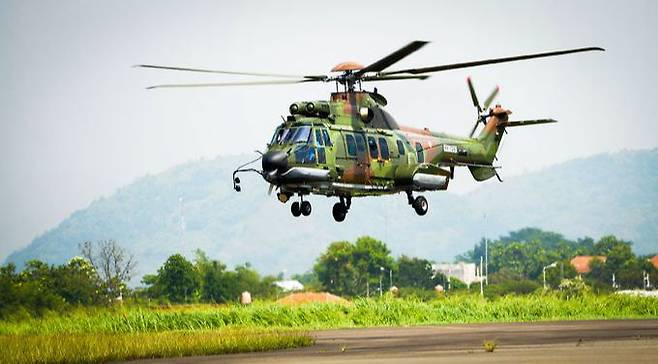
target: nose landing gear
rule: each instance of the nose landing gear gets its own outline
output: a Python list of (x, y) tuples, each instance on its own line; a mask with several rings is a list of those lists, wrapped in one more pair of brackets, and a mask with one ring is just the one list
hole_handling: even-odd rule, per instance
[(291, 206), (291, 212), (294, 217), (298, 217), (301, 215), (305, 216), (309, 216), (310, 215), (312, 211), (312, 207), (309, 201), (304, 201), (302, 195), (301, 200), (301, 202), (296, 202), (298, 201), (293, 202)]
[(340, 198), (340, 202), (338, 202), (334, 205), (332, 210), (332, 214), (336, 222), (343, 222), (351, 205), (351, 197), (345, 198), (341, 196)]

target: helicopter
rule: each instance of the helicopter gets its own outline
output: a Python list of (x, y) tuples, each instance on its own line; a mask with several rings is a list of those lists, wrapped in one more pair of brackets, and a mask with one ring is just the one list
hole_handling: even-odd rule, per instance
[[(238, 167), (233, 173), (233, 187), (237, 192), (241, 192), (239, 173), (255, 172), (270, 184), (268, 195), (276, 188), (278, 200), (284, 204), (298, 195), (299, 200), (291, 203), (290, 209), (293, 216), (309, 216), (312, 211), (311, 203), (305, 197), (313, 194), (338, 198), (331, 211), (335, 222), (343, 222), (350, 208), (353, 197), (375, 196), (404, 193), (408, 203), (419, 216), (427, 215), (429, 207), (426, 197), (414, 193), (447, 190), (449, 183), (454, 177), (455, 167), (467, 167), (473, 178), (479, 182), (495, 177), (502, 182), (497, 170), (502, 167), (494, 164), (501, 141), (508, 128), (558, 122), (554, 119), (510, 120), (511, 111), (498, 104), (491, 106), (500, 89), (496, 87), (481, 105), (470, 77), (467, 81), (468, 90), (477, 113), (475, 123), (467, 137), (455, 136), (422, 128), (402, 126), (384, 109), (389, 101), (375, 88), (371, 91), (364, 90), (361, 84), (374, 81), (424, 80), (436, 72), (507, 62), (593, 51), (605, 51), (599, 47), (589, 47), (433, 66), (386, 71), (391, 66), (424, 46), (429, 42), (416, 40), (367, 66), (354, 62), (343, 62), (332, 68), (330, 75), (297, 75), (245, 72), (140, 64), (135, 67), (180, 71), (276, 78), (262, 81), (154, 85), (146, 89), (294, 84), (314, 82), (335, 83), (336, 91), (331, 93), (330, 99), (294, 102), (288, 108), (289, 114), (275, 130), (266, 150), (255, 159)], [(260, 160), (261, 168), (252, 166)], [(479, 125), (484, 125), (476, 136)]]

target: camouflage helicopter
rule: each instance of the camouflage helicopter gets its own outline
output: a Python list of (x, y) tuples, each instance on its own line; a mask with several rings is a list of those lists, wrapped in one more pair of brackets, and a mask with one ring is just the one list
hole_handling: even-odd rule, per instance
[[(258, 158), (237, 168), (233, 173), (233, 188), (241, 192), (239, 173), (256, 172), (270, 184), (269, 194), (276, 188), (278, 200), (284, 204), (298, 194), (299, 200), (291, 203), (291, 212), (295, 217), (311, 215), (312, 206), (305, 196), (315, 194), (339, 198), (331, 211), (336, 222), (344, 221), (353, 197), (405, 193), (409, 205), (421, 216), (428, 212), (428, 201), (421, 195), (414, 196), (415, 192), (446, 190), (456, 167), (467, 167), (476, 181), (484, 181), (495, 176), (502, 182), (493, 163), (506, 128), (557, 122), (552, 119), (521, 120), (509, 121), (510, 111), (499, 105), (489, 108), (500, 90), (497, 86), (481, 106), (470, 77), (467, 84), (477, 115), (475, 123), (468, 137), (453, 136), (427, 129), (401, 126), (384, 108), (388, 100), (376, 90), (367, 91), (362, 88), (363, 82), (395, 80), (426, 80), (430, 73), (477, 66), (592, 51), (605, 51), (598, 46), (426, 67), (384, 71), (390, 66), (426, 45), (426, 41), (415, 41), (367, 66), (352, 62), (344, 62), (333, 67), (331, 75), (305, 75), (301, 76), (148, 65), (137, 65), (145, 68), (277, 78), (263, 81), (192, 84), (168, 84), (152, 86), (147, 88), (207, 87), (335, 82), (336, 92), (331, 93), (330, 100), (297, 101), (289, 106), (289, 114), (275, 130), (265, 152), (260, 152)], [(248, 167), (261, 159), (261, 168)], [(478, 135), (474, 136), (480, 124), (484, 125)]]

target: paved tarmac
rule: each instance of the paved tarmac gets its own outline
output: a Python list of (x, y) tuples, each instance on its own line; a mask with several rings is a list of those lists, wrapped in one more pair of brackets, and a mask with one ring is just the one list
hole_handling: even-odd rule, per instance
[[(470, 324), (420, 327), (349, 329), (318, 331), (312, 333), (317, 340), (315, 346), (299, 349), (271, 352), (139, 361), (136, 363), (262, 363), (311, 363), (316, 364), (339, 363), (402, 363), (406, 364), (421, 363), (476, 363), (483, 362), (506, 363), (514, 362), (533, 363), (658, 363), (658, 320), (617, 320), (613, 321), (563, 321), (557, 322), (521, 323)], [(497, 345), (495, 351), (491, 353), (485, 351), (482, 344), (486, 340), (494, 340)]]

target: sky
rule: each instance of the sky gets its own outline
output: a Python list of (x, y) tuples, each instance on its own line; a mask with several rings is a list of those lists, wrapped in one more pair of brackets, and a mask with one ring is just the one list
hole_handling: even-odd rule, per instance
[[(300, 74), (327, 74), (335, 64), (349, 59), (366, 65), (417, 39), (432, 42), (390, 69), (424, 66), (588, 46), (601, 46), (606, 51), (442, 72), (426, 80), (372, 83), (390, 100), (387, 109), (401, 124), (466, 135), (472, 126), (475, 114), (464, 79), (470, 75), (482, 100), (497, 84), (502, 88), (498, 101), (513, 112), (514, 119), (551, 117), (560, 121), (556, 124), (511, 130), (500, 151), (503, 176), (518, 175), (571, 159), (607, 152), (658, 147), (658, 127), (652, 114), (657, 97), (658, 31), (658, 1), (415, 1), (395, 2), (373, 1), (125, 1), (0, 1), (0, 237), (0, 260), (76, 211), (146, 174), (156, 174), (182, 162), (261, 150), (293, 101), (326, 99), (334, 84), (314, 84), (204, 89), (144, 90), (152, 84), (248, 80), (244, 77), (210, 75), (132, 68), (141, 63), (249, 71)], [(465, 193), (478, 186), (464, 170), (451, 185), (452, 192)]]

